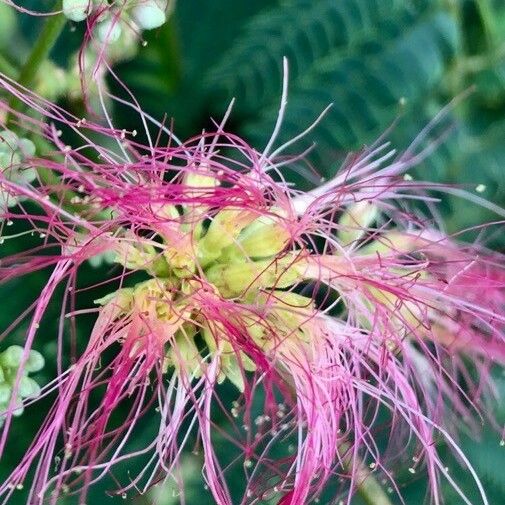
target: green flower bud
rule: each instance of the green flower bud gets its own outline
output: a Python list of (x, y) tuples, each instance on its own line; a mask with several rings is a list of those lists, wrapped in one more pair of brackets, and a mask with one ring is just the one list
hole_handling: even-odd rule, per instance
[[(243, 371), (256, 371), (256, 365), (246, 354), (242, 353), (238, 356), (230, 343), (223, 339), (219, 344), (221, 353), (220, 364), (220, 373), (218, 378), (218, 382), (222, 382), (226, 377), (242, 393), (245, 385)], [(203, 327), (203, 337), (207, 345), (208, 350), (210, 354), (216, 354), (218, 346), (214, 336), (208, 327)]]
[(118, 41), (122, 33), (122, 29), (120, 23), (118, 19), (108, 19), (103, 21), (98, 24), (96, 32), (99, 40), (102, 42), (108, 42), (112, 43)]
[(27, 361), (25, 366), (25, 370), (29, 373), (34, 373), (39, 371), (43, 368), (45, 364), (45, 360), (41, 353), (35, 350), (31, 350)]
[(34, 91), (43, 96), (47, 99), (52, 101), (56, 101), (62, 96), (66, 94), (68, 88), (69, 80), (67, 72), (50, 60), (42, 61), (34, 86)]
[(0, 150), (4, 151), (13, 151), (17, 149), (19, 140), (18, 136), (13, 132), (9, 130), (2, 130), (0, 133)]
[(28, 139), (24, 138), (20, 138), (18, 142), (18, 147), (22, 154), (24, 158), (29, 158), (34, 156), (36, 151), (36, 149), (34, 143)]
[(108, 294), (101, 298), (94, 300), (94, 303), (100, 305), (105, 306), (111, 303), (120, 308), (121, 312), (126, 312), (130, 310), (133, 302), (135, 289), (133, 288), (124, 288), (114, 292)]
[(180, 215), (179, 211), (175, 205), (167, 204), (161, 204), (157, 203), (151, 205), (152, 210), (157, 219), (172, 221), (180, 219)]
[[(31, 183), (36, 177), (36, 171), (30, 167), (23, 167), (21, 164), (22, 160), (35, 155), (35, 146), (31, 141), (25, 138), (20, 139), (14, 132), (7, 130), (0, 131), (0, 169), (5, 169), (5, 176), (12, 181), (24, 185)], [(20, 199), (13, 196), (10, 197), (6, 194), (2, 194), (0, 204), (3, 207), (10, 207), (16, 204)]]
[(18, 417), (22, 415), (24, 412), (24, 407), (20, 399), (18, 399), (15, 404), (15, 410), (13, 410), (13, 415), (14, 417)]
[(17, 152), (11, 151), (0, 151), (0, 169), (8, 169), (8, 171), (5, 175), (11, 180), (17, 182), (18, 167), (21, 162), (21, 157)]
[(221, 211), (215, 216), (210, 224), (206, 234), (199, 242), (198, 247), (198, 255), (200, 262), (203, 267), (207, 266), (218, 258), (226, 247), (233, 245), (242, 230), (257, 218), (257, 214), (251, 212), (246, 210), (232, 210), (226, 209)]
[(239, 295), (249, 290), (256, 291), (260, 289), (274, 287), (283, 289), (290, 286), (301, 280), (301, 276), (303, 271), (297, 264), (292, 264), (294, 258), (287, 256), (279, 260), (274, 261), (266, 260), (254, 262), (215, 265), (209, 268), (206, 273), (207, 278), (219, 291), (221, 295), (227, 298), (231, 298)]
[(338, 234), (339, 240), (345, 245), (350, 244), (362, 238), (365, 233), (367, 228), (377, 219), (378, 213), (377, 207), (368, 201), (361, 201), (354, 204), (350, 205), (341, 217), (339, 221), (340, 228)]
[(25, 376), (21, 378), (19, 385), (18, 394), (23, 398), (37, 396), (40, 394), (40, 387), (35, 380), (34, 380), (29, 377)]
[(7, 405), (10, 400), (12, 391), (11, 387), (7, 384), (5, 383), (1, 383), (0, 386), (0, 410), (4, 410), (4, 405), (7, 406)]
[(94, 268), (98, 268), (105, 265), (112, 264), (116, 261), (116, 253), (112, 251), (106, 251), (104, 252), (93, 256), (88, 259), (89, 264)]
[(245, 387), (244, 375), (241, 367), (236, 356), (226, 356), (221, 359), (221, 373), (242, 393)]
[(141, 29), (148, 30), (158, 28), (166, 22), (167, 18), (166, 16), (167, 4), (167, 0), (144, 0), (132, 9), (132, 16), (134, 20)]
[(119, 263), (131, 270), (145, 270), (155, 276), (167, 276), (169, 272), (168, 264), (163, 256), (156, 251), (155, 247), (150, 244), (133, 244), (125, 241), (121, 243), (120, 248), (114, 262)]
[(17, 369), (20, 365), (24, 351), (23, 347), (17, 345), (13, 345), (9, 347), (4, 351), (0, 355), (0, 364), (7, 368), (12, 368)]
[(63, 13), (68, 19), (72, 21), (79, 22), (85, 20), (91, 11), (91, 0), (63, 0)]
[(290, 235), (287, 229), (281, 225), (275, 217), (267, 216), (262, 216), (246, 227), (240, 234), (236, 243), (228, 247), (224, 254), (234, 253), (239, 256), (244, 254), (250, 258), (264, 258), (276, 255), (284, 249), (289, 241)]
[(166, 362), (168, 365), (178, 367), (191, 374), (196, 378), (201, 376), (203, 361), (199, 351), (194, 341), (194, 331), (189, 330), (189, 332), (184, 332), (180, 331), (175, 335), (176, 343), (169, 351), (166, 358)]
[[(17, 399), (15, 403), (13, 412), (13, 416), (18, 417), (24, 412), (24, 407), (20, 399)], [(0, 402), (0, 412), (6, 411), (9, 406), (11, 393), (9, 391), (9, 396), (5, 402)], [(0, 427), (2, 426), (5, 416), (5, 415), (1, 416), (0, 417)]]

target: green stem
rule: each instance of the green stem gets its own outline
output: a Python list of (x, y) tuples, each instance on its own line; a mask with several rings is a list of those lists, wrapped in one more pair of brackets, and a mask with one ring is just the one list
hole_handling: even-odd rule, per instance
[(18, 71), (14, 65), (10, 62), (9, 62), (7, 58), (1, 54), (0, 55), (0, 72), (1, 72), (11, 78), (17, 78), (18, 72)]
[(363, 461), (356, 461), (353, 463), (351, 453), (351, 447), (349, 443), (343, 441), (339, 448), (339, 452), (342, 456), (343, 465), (346, 470), (350, 471), (353, 464), (359, 466), (356, 470), (356, 487), (357, 495), (359, 495), (366, 505), (393, 505), (390, 498), (373, 474), (373, 472), (367, 467)]
[[(46, 21), (27, 60), (21, 70), (17, 82), (22, 86), (29, 88), (33, 85), (37, 77), (38, 72), (42, 64), (46, 60), (63, 29), (67, 20), (65, 16), (61, 13), (50, 16)], [(22, 102), (16, 97), (12, 97), (9, 103), (10, 108), (14, 110), (19, 110), (22, 106)], [(57, 0), (56, 6), (56, 10), (61, 10), (62, 0)]]
[(357, 491), (358, 495), (362, 498), (366, 505), (393, 505), (389, 497), (370, 471), (364, 468), (360, 473), (361, 482), (358, 484)]

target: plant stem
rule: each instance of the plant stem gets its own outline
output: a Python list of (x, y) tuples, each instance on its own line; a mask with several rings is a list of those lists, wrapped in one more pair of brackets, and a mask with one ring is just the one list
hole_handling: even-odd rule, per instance
[[(37, 77), (38, 72), (42, 64), (46, 59), (61, 33), (66, 22), (66, 17), (61, 13), (57, 14), (51, 15), (46, 21), (39, 36), (38, 37), (28, 58), (21, 70), (17, 81), (19, 85), (29, 88), (33, 85)], [(22, 106), (22, 102), (16, 97), (12, 97), (9, 103), (10, 109), (17, 110)], [(56, 10), (61, 10), (62, 0), (57, 0), (56, 5)]]
[(360, 472), (361, 481), (357, 487), (357, 492), (366, 504), (367, 505), (392, 505), (391, 500), (382, 487), (371, 473), (371, 472), (364, 468)]
[(16, 68), (13, 64), (9, 62), (7, 58), (1, 54), (0, 55), (0, 72), (4, 73), (6, 75), (11, 78), (16, 78), (18, 74), (18, 70)]
[[(357, 494), (360, 496), (366, 505), (393, 505), (387, 493), (386, 493), (373, 474), (368, 468), (363, 461), (356, 461), (354, 464), (358, 466), (356, 470), (356, 476), (357, 480), (356, 489)], [(343, 463), (345, 468), (350, 469), (352, 464), (351, 458), (349, 453), (350, 449), (350, 445), (347, 443), (343, 443), (338, 451), (343, 455)]]

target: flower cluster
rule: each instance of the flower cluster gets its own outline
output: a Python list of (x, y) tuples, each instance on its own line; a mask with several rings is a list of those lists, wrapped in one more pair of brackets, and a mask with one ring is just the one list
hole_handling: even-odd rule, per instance
[[(35, 373), (41, 370), (44, 366), (44, 357), (38, 352), (31, 349), (26, 360), (23, 359), (24, 351), (23, 347), (12, 345), (0, 354), (0, 411), (3, 412), (10, 410), (11, 401), (13, 405), (12, 415), (17, 416), (21, 415), (24, 410), (22, 400), (26, 398), (32, 398), (37, 397), (40, 393), (40, 388), (38, 384), (35, 380), (28, 376), (29, 373)], [(0, 427), (3, 423), (3, 414), (0, 418)], [(18, 372), (21, 367), (21, 373)]]
[(46, 98), (55, 101), (63, 96), (80, 104), (83, 100), (87, 110), (100, 110), (100, 89), (107, 89), (106, 76), (112, 65), (131, 59), (139, 49), (139, 39), (143, 46), (148, 45), (142, 36), (143, 31), (158, 28), (165, 24), (174, 9), (174, 2), (167, 0), (130, 0), (119, 2), (109, 2), (105, 0), (63, 0), (60, 12), (40, 12), (28, 9), (11, 0), (0, 0), (3, 16), (12, 15), (11, 9), (43, 17), (64, 16), (69, 20), (75, 22), (87, 21), (83, 35), (81, 47), (69, 56), (68, 62), (64, 68), (50, 59), (41, 63), (41, 67), (33, 84), (33, 89)]
[(63, 13), (70, 20), (77, 22), (83, 21), (89, 17), (94, 16), (98, 16), (100, 20), (100, 26), (99, 31), (105, 36), (109, 36), (112, 38), (118, 38), (120, 34), (121, 28), (118, 20), (112, 21), (115, 12), (122, 17), (124, 23), (131, 23), (132, 21), (142, 30), (147, 30), (157, 28), (163, 25), (167, 19), (167, 12), (172, 8), (170, 4), (169, 0), (129, 0), (122, 2), (120, 8), (116, 9), (110, 6), (108, 2), (101, 0), (63, 0)]
[[(469, 503), (439, 457), (436, 440), (445, 439), (474, 476), (485, 503), (483, 487), (451, 436), (454, 420), (467, 418), (489, 388), (489, 366), (505, 362), (505, 280), (504, 257), (481, 246), (463, 244), (438, 228), (430, 191), (444, 188), (404, 176), (421, 155), (409, 151), (398, 156), (386, 144), (366, 149), (332, 179), (311, 192), (298, 192), (283, 180), (282, 167), (293, 161), (282, 155), (287, 145), (274, 149), (275, 134), (262, 153), (218, 125), (215, 131), (181, 143), (161, 123), (156, 143), (146, 128), (147, 146), (136, 141), (134, 134), (79, 119), (2, 79), (2, 86), (39, 112), (81, 137), (82, 147), (64, 145), (55, 126), (39, 125), (57, 152), (23, 162), (33, 169), (51, 171), (58, 183), (25, 183), (1, 173), (0, 188), (17, 206), (2, 211), (5, 220), (30, 222), (43, 237), (42, 256), (25, 253), (3, 259), (0, 278), (4, 282), (51, 265), (52, 273), (34, 306), (26, 340), (26, 350), (36, 341), (39, 323), (60, 283), (67, 286), (62, 313), (77, 324), (77, 274), (88, 260), (107, 253), (116, 262), (104, 297), (103, 284), (85, 287), (103, 293), (96, 301), (96, 321), (86, 346), (56, 380), (41, 391), (44, 396), (57, 392), (52, 409), (32, 445), (0, 490), (7, 500), (30, 475), (32, 503), (56, 503), (62, 494), (79, 493), (83, 504), (90, 485), (130, 457), (147, 458), (143, 469), (117, 492), (143, 491), (164, 478), (176, 478), (182, 451), (193, 442), (203, 450), (203, 476), (216, 504), (279, 502), (283, 505), (307, 503), (318, 497), (336, 476), (346, 481), (351, 495), (363, 476), (363, 464), (383, 474), (393, 492), (401, 494), (385, 453), (408, 459), (411, 473), (425, 466), (434, 503), (440, 503), (441, 478), (447, 479), (465, 503)], [(129, 444), (142, 418), (157, 423), (155, 438), (146, 447), (131, 449)], [(229, 466), (243, 464), (244, 481), (239, 498), (231, 496), (227, 474)], [(233, 385), (237, 399), (230, 405), (219, 394), (227, 382)], [(217, 437), (227, 439), (234, 456), (220, 454), (214, 442)], [(377, 439), (386, 431), (390, 450), (383, 452)], [(65, 347), (64, 324), (60, 324), (60, 354)], [(22, 199), (29, 199), (40, 210), (26, 209)], [(109, 142), (91, 141), (99, 135)], [(379, 422), (389, 412), (389, 423)]]

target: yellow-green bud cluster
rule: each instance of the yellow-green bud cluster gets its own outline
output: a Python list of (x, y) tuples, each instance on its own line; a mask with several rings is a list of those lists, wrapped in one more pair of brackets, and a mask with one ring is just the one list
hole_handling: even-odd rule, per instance
[[(24, 348), (14, 345), (9, 347), (0, 354), (0, 412), (4, 413), (11, 402), (14, 388), (24, 353)], [(29, 397), (37, 397), (40, 393), (40, 387), (36, 381), (29, 376), (30, 373), (34, 373), (40, 371), (44, 366), (44, 357), (37, 351), (31, 350), (23, 367), (16, 393), (13, 415), (18, 416), (22, 414), (24, 410), (22, 400)], [(0, 414), (0, 427), (3, 423), (5, 414)]]
[[(207, 222), (207, 212), (202, 212), (203, 205), (196, 208), (187, 205), (182, 212), (174, 206), (155, 204), (152, 208), (154, 215), (153, 221), (162, 223), (157, 233), (163, 240), (159, 242), (144, 240), (127, 233), (115, 248), (116, 261), (129, 270), (145, 270), (152, 278), (129, 288), (124, 288), (95, 302), (104, 305), (110, 305), (122, 314), (136, 311), (163, 324), (173, 325), (182, 320), (184, 324), (176, 329), (169, 343), (164, 366), (180, 367), (195, 378), (205, 373), (206, 355), (219, 355), (219, 382), (227, 378), (241, 391), (244, 387), (244, 371), (254, 371), (256, 367), (248, 356), (232, 347), (225, 330), (216, 322), (212, 328), (194, 310), (190, 300), (203, 286), (214, 291), (215, 296), (234, 299), (236, 304), (253, 305), (259, 303), (269, 307), (268, 313), (256, 319), (245, 315), (236, 321), (258, 346), (272, 350), (275, 346), (272, 332), (286, 336), (292, 334), (305, 339), (299, 328), (300, 322), (292, 313), (293, 308), (306, 307), (308, 311), (312, 310), (311, 300), (295, 294), (276, 291), (295, 284), (303, 277), (303, 262), (293, 253), (287, 250), (291, 235), (284, 214), (280, 209), (270, 208), (262, 214), (246, 209), (226, 208), (216, 214)], [(194, 196), (218, 184), (211, 176), (196, 177), (192, 174), (185, 181)], [(263, 299), (263, 290), (272, 291), (272, 300)], [(207, 348), (203, 349), (194, 340), (201, 337)]]
[(272, 287), (281, 288), (294, 284), (301, 273), (300, 266), (294, 265), (295, 257), (289, 253), (276, 257), (288, 246), (290, 235), (280, 216), (275, 214), (260, 216), (250, 211), (226, 209), (214, 216), (206, 232), (202, 232), (203, 225), (194, 226), (197, 233), (184, 232), (184, 225), (180, 226), (178, 240), (174, 242), (169, 239), (159, 247), (133, 239), (124, 240), (118, 247), (116, 261), (131, 270), (144, 270), (156, 278), (173, 277), (181, 280), (192, 278), (200, 268), (209, 282), (215, 286), (221, 295), (226, 298), (234, 298), (251, 289), (255, 290)]

